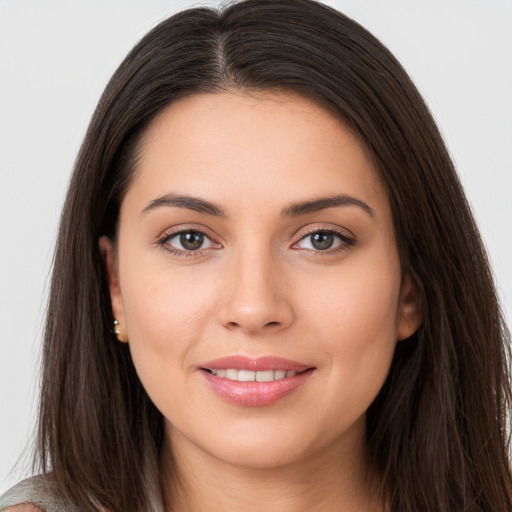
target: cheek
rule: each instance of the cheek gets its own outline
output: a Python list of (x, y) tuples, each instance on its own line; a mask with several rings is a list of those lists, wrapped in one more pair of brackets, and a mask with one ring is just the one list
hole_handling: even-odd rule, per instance
[(212, 297), (214, 283), (205, 276), (192, 276), (192, 268), (173, 272), (168, 266), (149, 261), (137, 260), (134, 254), (121, 270), (123, 301), (132, 358), (138, 374), (147, 392), (158, 407), (172, 399), (174, 395), (168, 391), (180, 385), (186, 371), (192, 372), (189, 360), (194, 348), (199, 342), (208, 322), (212, 317)]
[(400, 288), (400, 271), (399, 266), (390, 263), (387, 267), (366, 265), (348, 266), (339, 272), (334, 272), (323, 283), (321, 287), (315, 286), (311, 283), (306, 283), (302, 295), (307, 306), (303, 310), (303, 314), (308, 316), (311, 322), (323, 323), (322, 330), (339, 336), (346, 344), (361, 347), (367, 344), (374, 344), (389, 338), (396, 339), (397, 318)]
[(167, 346), (166, 340), (174, 339), (186, 344), (202, 326), (208, 316), (207, 312), (212, 306), (215, 283), (213, 273), (206, 270), (199, 270), (193, 266), (175, 269), (162, 258), (149, 258), (142, 259), (130, 258), (122, 270), (121, 276), (126, 278), (121, 282), (124, 307), (127, 319), (128, 332), (132, 338), (147, 338), (156, 342), (161, 341)]
[(361, 267), (361, 273), (355, 267), (334, 277), (323, 288), (321, 293), (309, 294), (308, 307), (303, 309), (303, 314), (308, 320), (308, 330), (317, 342), (318, 352), (322, 365), (329, 368), (329, 384), (326, 388), (332, 395), (330, 404), (337, 404), (337, 414), (350, 409), (356, 416), (364, 413), (380, 390), (388, 374), (397, 339), (397, 316), (400, 287), (400, 274), (399, 267), (390, 265), (387, 272), (383, 272), (381, 268)]

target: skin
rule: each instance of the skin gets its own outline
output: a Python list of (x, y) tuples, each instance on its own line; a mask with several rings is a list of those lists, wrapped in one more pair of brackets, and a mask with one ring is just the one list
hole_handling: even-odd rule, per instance
[[(222, 511), (383, 510), (383, 500), (375, 488), (379, 478), (370, 479), (362, 463), (365, 445), (365, 412), (386, 380), (397, 339), (407, 339), (422, 322), (417, 290), (408, 275), (402, 275), (389, 202), (386, 191), (362, 145), (340, 122), (308, 100), (292, 95), (269, 93), (255, 95), (229, 92), (191, 96), (170, 105), (152, 122), (144, 136), (136, 173), (122, 203), (116, 245), (104, 237), (100, 242), (107, 268), (113, 311), (123, 338), (128, 342), (139, 377), (152, 400), (165, 417), (167, 437), (165, 460), (176, 459), (175, 493), (166, 492), (168, 510), (211, 510), (211, 502)], [(272, 355), (294, 360), (315, 368), (305, 383), (285, 398), (265, 407), (248, 407), (227, 402), (212, 391), (201, 376), (201, 363), (236, 353), (252, 357)], [(372, 212), (354, 203), (291, 216), (282, 214), (291, 204), (343, 194), (365, 203)], [(194, 196), (218, 205), (224, 216), (198, 212), (186, 207), (150, 203), (166, 194)], [(200, 251), (186, 250), (175, 233), (199, 229), (207, 235)], [(310, 234), (335, 230), (332, 248), (315, 250)]]

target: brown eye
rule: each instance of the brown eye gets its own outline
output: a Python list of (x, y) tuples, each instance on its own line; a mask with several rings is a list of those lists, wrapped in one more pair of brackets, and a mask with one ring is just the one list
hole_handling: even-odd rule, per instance
[(197, 232), (187, 232), (180, 234), (180, 240), (181, 245), (184, 249), (192, 251), (200, 249), (204, 242), (204, 234)]
[(326, 250), (332, 247), (334, 243), (334, 236), (332, 233), (324, 232), (318, 232), (310, 235), (311, 241), (311, 245), (317, 250)]
[(162, 245), (168, 246), (168, 249), (178, 252), (193, 252), (216, 247), (216, 244), (205, 234), (199, 231), (192, 230), (175, 233), (162, 240)]
[(319, 230), (305, 236), (296, 244), (297, 248), (318, 251), (328, 251), (331, 249), (341, 248), (344, 246), (348, 246), (353, 245), (354, 241), (350, 238), (334, 231), (326, 230)]

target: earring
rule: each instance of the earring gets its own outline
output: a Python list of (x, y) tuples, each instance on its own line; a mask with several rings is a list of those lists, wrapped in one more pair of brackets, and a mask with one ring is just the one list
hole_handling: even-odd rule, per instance
[(128, 341), (126, 337), (122, 334), (119, 326), (119, 322), (116, 318), (114, 321), (114, 333), (119, 341), (121, 342), (125, 342)]

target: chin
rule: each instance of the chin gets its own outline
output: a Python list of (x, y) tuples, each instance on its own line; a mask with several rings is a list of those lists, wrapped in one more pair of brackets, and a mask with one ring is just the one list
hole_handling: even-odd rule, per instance
[(193, 447), (197, 457), (211, 457), (223, 463), (242, 468), (275, 468), (282, 467), (295, 462), (320, 449), (311, 433), (304, 429), (297, 429), (293, 431), (273, 422), (254, 422), (251, 426), (242, 421), (228, 429), (223, 425), (213, 423), (208, 430), (208, 436), (204, 435), (205, 431), (204, 427), (197, 430), (179, 430), (168, 423), (167, 433), (173, 450), (179, 461), (181, 450), (188, 446)]
[(212, 455), (220, 461), (232, 466), (249, 469), (264, 469), (281, 468), (294, 463), (302, 458), (306, 454), (297, 446), (291, 446), (285, 445), (281, 442), (267, 441), (263, 443), (255, 443), (252, 439), (250, 444), (239, 444), (230, 446), (221, 451), (217, 448)]

